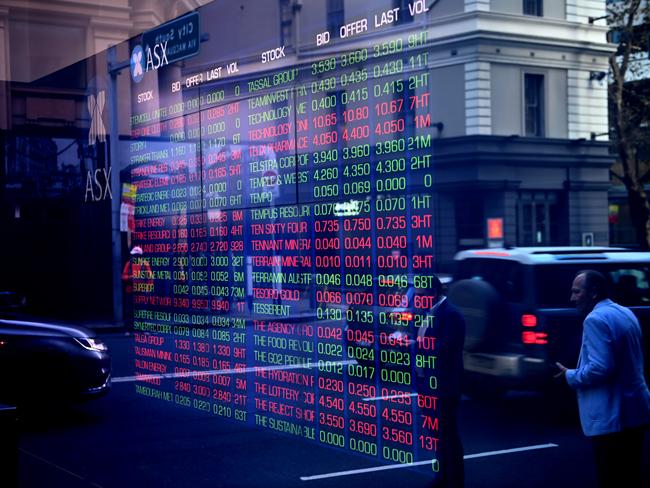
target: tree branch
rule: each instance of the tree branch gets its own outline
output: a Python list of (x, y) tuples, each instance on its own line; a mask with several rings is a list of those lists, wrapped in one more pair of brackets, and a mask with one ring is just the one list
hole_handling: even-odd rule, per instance
[(623, 175), (619, 175), (617, 172), (612, 169), (610, 169), (610, 177), (616, 178), (617, 179), (627, 187), (628, 187), (628, 183), (629, 181), (627, 177)]
[(632, 40), (632, 35), (637, 15), (641, 0), (632, 0), (626, 10), (627, 17), (623, 31), (626, 35), (627, 39), (621, 43), (624, 47), (620, 70), (624, 79), (627, 72), (631, 54), (633, 45)]
[(645, 185), (646, 183), (650, 182), (650, 169), (647, 169), (644, 174), (639, 178), (639, 183), (640, 181), (641, 185)]

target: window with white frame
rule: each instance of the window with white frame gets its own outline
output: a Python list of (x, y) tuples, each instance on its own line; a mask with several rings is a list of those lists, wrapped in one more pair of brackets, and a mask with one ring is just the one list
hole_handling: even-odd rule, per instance
[(523, 0), (523, 14), (526, 15), (539, 16), (543, 16), (543, 0)]
[(526, 73), (524, 76), (524, 136), (542, 137), (545, 135), (544, 126), (544, 74), (536, 74)]

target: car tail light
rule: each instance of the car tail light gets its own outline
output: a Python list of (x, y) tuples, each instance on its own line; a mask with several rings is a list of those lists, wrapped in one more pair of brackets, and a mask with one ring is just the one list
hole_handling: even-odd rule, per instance
[(522, 342), (525, 344), (535, 344), (542, 345), (548, 343), (548, 334), (544, 332), (523, 331), (522, 334)]
[(523, 314), (521, 317), (521, 322), (522, 326), (527, 327), (533, 327), (537, 326), (537, 318), (535, 315), (531, 314)]
[(507, 252), (499, 251), (473, 251), (473, 254), (478, 255), (496, 256), (503, 257), (511, 256), (511, 253)]

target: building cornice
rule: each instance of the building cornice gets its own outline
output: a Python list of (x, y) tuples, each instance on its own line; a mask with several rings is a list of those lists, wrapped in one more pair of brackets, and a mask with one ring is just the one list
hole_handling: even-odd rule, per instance
[(434, 151), (436, 164), (443, 165), (449, 164), (456, 165), (461, 162), (465, 165), (478, 166), (489, 164), (527, 166), (593, 167), (610, 168), (615, 158), (609, 151), (610, 146), (608, 142), (562, 139), (538, 138), (511, 136), (499, 136), (478, 135), (436, 139), (434, 143)]
[(98, 0), (77, 1), (63, 0), (5, 0), (3, 3), (5, 7), (10, 8), (12, 16), (17, 16), (26, 15), (28, 20), (41, 19), (49, 19), (51, 23), (53, 14), (57, 15), (57, 22), (67, 16), (84, 17), (88, 18), (93, 17), (102, 17), (108, 19), (114, 19), (115, 22), (128, 22), (130, 18), (131, 9), (128, 3), (121, 5), (116, 5)]
[(599, 25), (571, 22), (559, 19), (487, 12), (479, 12), (472, 15), (469, 21), (473, 31), (481, 33), (483, 37), (506, 41), (510, 40), (519, 43), (529, 43), (533, 45), (558, 46), (581, 49), (581, 51), (590, 50), (610, 53), (614, 51), (614, 46), (607, 43), (606, 38), (608, 27)]
[[(457, 14), (431, 19), (419, 30), (427, 30), (428, 42), (422, 46), (427, 48), (448, 47), (461, 43), (474, 43), (486, 40), (496, 42), (530, 46), (535, 48), (546, 47), (560, 48), (588, 53), (607, 55), (615, 51), (615, 46), (606, 42), (607, 27), (590, 24), (585, 24), (556, 19), (479, 11)], [(352, 50), (367, 45), (370, 38), (373, 42), (388, 39), (414, 31), (414, 25), (389, 30), (379, 30), (358, 38), (344, 41), (336, 40), (329, 49), (316, 48), (315, 42), (301, 45), (301, 54), (305, 56), (328, 56), (346, 49)]]

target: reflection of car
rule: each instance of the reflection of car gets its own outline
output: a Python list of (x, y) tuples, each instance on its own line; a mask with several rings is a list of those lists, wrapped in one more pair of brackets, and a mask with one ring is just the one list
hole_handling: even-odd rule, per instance
[(19, 402), (33, 399), (81, 400), (98, 396), (107, 392), (110, 386), (111, 361), (107, 346), (91, 331), (81, 327), (29, 321), (0, 319), (0, 399), (9, 402)]
[(467, 385), (469, 389), (477, 387), (498, 390), (502, 388), (537, 388), (550, 381), (556, 360), (570, 367), (576, 365), (580, 348), (582, 332), (581, 319), (570, 301), (570, 288), (575, 274), (582, 269), (594, 269), (604, 274), (610, 282), (613, 300), (630, 307), (638, 317), (644, 330), (646, 357), (650, 333), (650, 253), (611, 248), (581, 247), (548, 248), (516, 248), (471, 250), (458, 253), (455, 258), (457, 267), (455, 281), (450, 290), (449, 299), (462, 311), (467, 324), (464, 359)]

